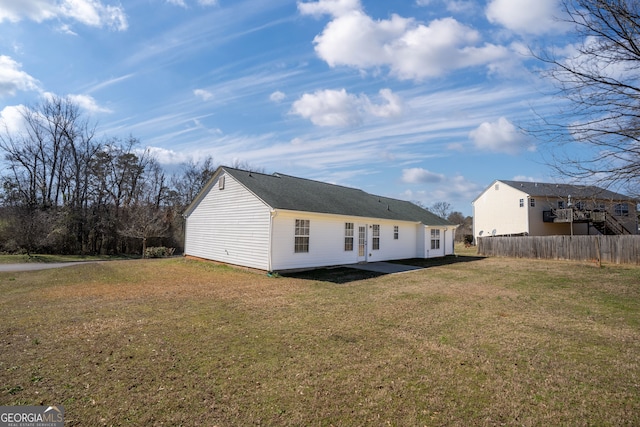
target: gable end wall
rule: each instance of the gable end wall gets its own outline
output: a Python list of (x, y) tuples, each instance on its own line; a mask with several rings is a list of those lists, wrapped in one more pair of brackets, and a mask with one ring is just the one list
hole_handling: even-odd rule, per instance
[[(491, 236), (495, 229), (495, 235), (509, 235), (514, 234), (529, 233), (529, 199), (527, 194), (497, 180), (488, 188), (474, 201), (473, 208), (474, 235), (476, 238), (480, 236), (484, 237)], [(520, 207), (519, 203), (520, 199), (523, 199), (524, 206)], [(496, 191), (496, 185), (499, 187)]]
[(225, 176), (224, 190), (219, 189), (218, 181), (214, 181), (209, 191), (192, 210), (186, 220), (185, 254), (197, 257), (269, 271), (269, 252), (270, 208), (229, 175), (223, 173), (218, 178)]

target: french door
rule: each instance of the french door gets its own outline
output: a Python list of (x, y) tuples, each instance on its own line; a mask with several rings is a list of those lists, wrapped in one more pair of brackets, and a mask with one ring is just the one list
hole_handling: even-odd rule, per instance
[(367, 261), (367, 225), (358, 225), (358, 262)]

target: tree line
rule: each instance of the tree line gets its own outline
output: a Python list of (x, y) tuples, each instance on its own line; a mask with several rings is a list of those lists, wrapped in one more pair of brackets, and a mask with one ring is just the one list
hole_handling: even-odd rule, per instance
[(141, 149), (137, 138), (98, 138), (96, 128), (81, 113), (79, 107), (67, 98), (50, 97), (35, 107), (21, 109), (22, 123), (18, 130), (12, 130), (5, 122), (0, 134), (0, 150), (4, 155), (4, 167), (0, 180), (0, 251), (9, 252), (76, 254), (112, 254), (143, 253), (146, 245), (178, 247), (182, 245), (183, 223), (182, 212), (216, 171), (211, 157), (198, 163), (192, 162), (184, 164), (176, 173), (168, 174), (148, 150)]

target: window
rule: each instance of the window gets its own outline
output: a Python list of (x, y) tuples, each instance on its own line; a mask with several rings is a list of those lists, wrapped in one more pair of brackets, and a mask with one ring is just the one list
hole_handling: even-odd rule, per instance
[(564, 201), (561, 200), (557, 202), (557, 205), (558, 209), (564, 209)]
[(354, 235), (354, 224), (352, 223), (345, 223), (345, 233), (344, 250), (347, 251), (353, 251)]
[(398, 240), (399, 238), (399, 226), (394, 226), (394, 240)]
[(534, 198), (530, 198), (530, 207), (535, 207), (535, 200)]
[(577, 210), (584, 211), (586, 209), (586, 205), (585, 202), (583, 202), (579, 201), (581, 202), (576, 202), (575, 206)]
[(440, 230), (438, 229), (431, 229), (431, 249), (439, 249), (440, 247)]
[(295, 253), (304, 253), (309, 252), (309, 242), (310, 220), (295, 219), (295, 242), (294, 247)]
[(380, 225), (373, 224), (375, 225), (371, 226), (373, 227), (373, 240), (372, 249), (375, 250), (379, 250), (380, 246)]
[(522, 199), (519, 199), (519, 207), (522, 207), (520, 208), (524, 207), (524, 199), (520, 198)]
[(616, 216), (628, 216), (629, 214), (629, 207), (627, 203), (620, 203), (615, 205), (614, 210)]

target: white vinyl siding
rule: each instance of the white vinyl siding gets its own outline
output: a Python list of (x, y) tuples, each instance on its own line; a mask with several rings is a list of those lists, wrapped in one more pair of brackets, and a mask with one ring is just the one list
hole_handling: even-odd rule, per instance
[[(358, 250), (345, 251), (346, 223), (354, 223), (354, 249), (357, 247), (357, 231), (359, 226), (366, 226), (367, 240), (367, 261), (371, 262), (418, 257), (418, 251), (417, 237), (418, 229), (415, 223), (402, 223), (372, 219), (354, 217), (284, 211), (278, 211), (273, 220), (272, 270), (276, 271), (291, 269), (349, 264), (358, 262)], [(292, 243), (295, 237), (295, 219), (308, 218), (310, 222), (309, 239), (309, 253), (295, 253)], [(372, 247), (373, 239), (373, 221), (380, 225), (380, 249), (374, 251)], [(398, 226), (400, 239), (394, 240), (394, 225)]]
[(210, 190), (191, 212), (186, 220), (185, 254), (197, 257), (260, 269), (268, 270), (270, 214), (270, 208), (228, 175), (223, 175), (225, 179), (224, 185), (220, 185), (220, 178), (210, 186)]
[(529, 206), (528, 196), (525, 192), (506, 185), (501, 185), (498, 181), (485, 190), (473, 203), (474, 237), (485, 237), (493, 235), (505, 235), (527, 233), (530, 231), (529, 224), (529, 215), (536, 215), (533, 209), (520, 208), (522, 200), (524, 206)]

